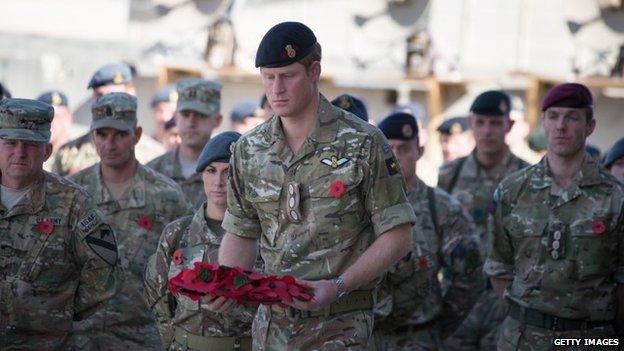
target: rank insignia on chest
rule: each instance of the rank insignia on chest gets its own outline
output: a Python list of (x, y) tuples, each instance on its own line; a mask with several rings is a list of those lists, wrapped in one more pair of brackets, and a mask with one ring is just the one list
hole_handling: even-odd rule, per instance
[(327, 158), (321, 159), (321, 162), (326, 165), (332, 168), (337, 168), (345, 164), (349, 161), (349, 159), (345, 157), (338, 158), (337, 156), (333, 155), (329, 158)]

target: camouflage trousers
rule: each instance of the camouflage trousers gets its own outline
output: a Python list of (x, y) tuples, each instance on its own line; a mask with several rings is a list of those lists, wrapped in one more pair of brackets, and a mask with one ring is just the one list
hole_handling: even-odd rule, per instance
[(394, 331), (382, 331), (378, 330), (374, 333), (376, 346), (379, 351), (396, 351), (400, 350), (429, 351), (445, 350), (441, 340), (439, 330), (436, 326), (429, 328), (425, 328), (415, 331), (396, 332)]
[(372, 333), (373, 327), (373, 311), (354, 311), (327, 317), (317, 317), (303, 318), (296, 316), (292, 317), (275, 311), (266, 306), (260, 306), (253, 322), (252, 329), (253, 349), (258, 351), (289, 350), (375, 350)]
[(609, 326), (605, 326), (584, 330), (559, 332), (540, 328), (524, 324), (512, 317), (508, 316), (501, 325), (500, 330), (500, 335), (497, 345), (497, 350), (504, 351), (526, 351), (567, 350), (619, 350), (618, 346), (584, 346), (584, 340), (581, 340), (581, 346), (558, 346), (554, 344), (554, 338), (563, 338), (567, 339), (574, 338), (615, 338), (615, 333), (613, 327)]
[(496, 344), (498, 337), (498, 330), (507, 313), (507, 306), (503, 299), (496, 294), (493, 289), (488, 289), (483, 292), (469, 313), (460, 325), (449, 337), (444, 340), (444, 344), (448, 350), (460, 350), (464, 351), (473, 350), (496, 350)]
[(116, 351), (143, 350), (147, 351), (158, 350), (164, 350), (158, 331), (153, 324), (148, 324), (143, 326), (106, 326), (105, 329), (96, 330), (92, 329), (72, 334), (69, 342), (72, 346), (71, 350), (85, 350)]

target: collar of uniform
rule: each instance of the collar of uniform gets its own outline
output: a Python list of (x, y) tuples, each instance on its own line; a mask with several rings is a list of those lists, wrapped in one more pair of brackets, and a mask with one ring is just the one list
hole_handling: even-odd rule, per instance
[[(585, 156), (580, 171), (574, 176), (573, 183), (579, 186), (588, 186), (600, 184), (602, 181), (600, 174), (599, 166), (594, 158)], [(543, 189), (551, 186), (552, 182), (552, 174), (548, 163), (547, 156), (544, 156), (535, 169), (530, 179), (531, 186), (535, 189)]]
[(489, 168), (486, 168), (480, 165), (476, 157), (476, 148), (469, 154), (463, 167), (462, 171), (462, 175), (466, 175), (472, 177), (477, 177), (480, 172), (484, 172), (487, 174), (496, 174), (498, 169), (503, 171), (509, 168), (513, 160), (513, 155), (507, 146), (506, 148), (506, 154), (501, 162)]
[(180, 146), (178, 146), (172, 151), (171, 151), (168, 158), (171, 169), (171, 174), (167, 176), (176, 181), (183, 179), (185, 178), (182, 174), (181, 168), (181, 164), (179, 159), (180, 155), (179, 156), (180, 150)]
[[(340, 114), (339, 109), (334, 107), (321, 93), (317, 115), (317, 121), (315, 126), (309, 137), (312, 141), (319, 142), (331, 142), (335, 140), (338, 132), (338, 126), (335, 122)], [(271, 144), (278, 140), (285, 140), (280, 116), (274, 115), (270, 123), (270, 132), (267, 136), (267, 142)]]
[(116, 202), (119, 209), (123, 209), (144, 207), (146, 202), (145, 199), (145, 170), (143, 164), (142, 166), (137, 160), (137, 167), (134, 176), (132, 179), (132, 185), (126, 190), (121, 198), (117, 202), (112, 196), (110, 192), (105, 185), (101, 175), (100, 167), (94, 167), (97, 182), (96, 183), (99, 189), (99, 198), (97, 200), (98, 205), (111, 202)]
[(426, 192), (427, 185), (417, 176), (416, 177), (416, 181), (413, 186), (409, 189), (408, 190), (406, 195), (409, 198), (413, 196), (418, 199), (420, 195)]
[(44, 171), (39, 178), (31, 188), (11, 210), (7, 211), (5, 207), (0, 204), (0, 213), (3, 217), (7, 217), (24, 214), (33, 214), (42, 210), (45, 204), (45, 194), (46, 194), (44, 182), (48, 176)]
[(221, 242), (221, 238), (208, 227), (207, 222), (205, 218), (205, 214), (206, 202), (198, 208), (194, 214), (190, 225), (189, 226), (189, 233), (197, 234), (201, 237), (203, 242), (206, 238), (209, 243), (219, 246)]

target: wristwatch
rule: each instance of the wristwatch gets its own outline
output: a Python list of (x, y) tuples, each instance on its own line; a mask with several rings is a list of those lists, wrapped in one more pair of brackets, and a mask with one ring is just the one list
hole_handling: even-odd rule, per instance
[(336, 278), (331, 281), (337, 286), (337, 298), (335, 302), (338, 303), (342, 302), (346, 297), (348, 293), (346, 286), (342, 277), (340, 276)]

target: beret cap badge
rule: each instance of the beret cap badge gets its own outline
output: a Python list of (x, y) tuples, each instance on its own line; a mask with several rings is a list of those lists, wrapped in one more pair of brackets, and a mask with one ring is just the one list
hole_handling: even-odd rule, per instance
[(51, 95), (51, 105), (56, 106), (58, 106), (62, 104), (62, 99), (58, 92), (53, 92)]
[(113, 79), (113, 83), (116, 84), (121, 84), (123, 82), (123, 78), (121, 72), (117, 71), (114, 76)]
[(340, 108), (345, 109), (346, 109), (350, 108), (351, 104), (350, 103), (346, 97), (342, 97), (340, 101)]
[(450, 133), (453, 134), (458, 134), (462, 132), (462, 127), (460, 123), (458, 122), (454, 123), (453, 123), (450, 129)]
[(413, 134), (413, 132), (412, 127), (408, 124), (404, 124), (402, 128), (402, 132), (404, 137), (407, 138), (411, 138)]
[(290, 58), (294, 58), (296, 55), (296, 51), (293, 47), (293, 46), (289, 44), (285, 46), (285, 50), (288, 57)]

